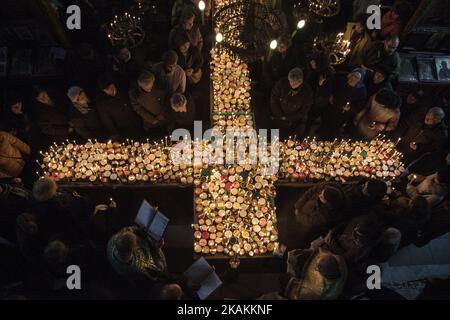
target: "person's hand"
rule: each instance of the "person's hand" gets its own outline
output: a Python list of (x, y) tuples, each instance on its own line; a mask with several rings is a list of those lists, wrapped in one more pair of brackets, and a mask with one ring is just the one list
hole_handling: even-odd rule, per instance
[(193, 72), (193, 70), (194, 69), (190, 68), (186, 70), (185, 69), (185, 73), (187, 77), (188, 77), (192, 76)]
[(153, 120), (151, 124), (154, 125), (158, 124), (160, 121), (158, 119), (154, 119), (156, 120)]
[(74, 197), (82, 197), (76, 192), (78, 191), (73, 191), (72, 194)]
[(103, 212), (108, 210), (109, 206), (104, 204), (98, 204), (100, 205), (96, 205), (94, 212), (94, 216), (95, 215), (98, 213)]
[(68, 132), (71, 133), (75, 130), (74, 129), (73, 127), (69, 127)]
[(333, 104), (334, 100), (334, 97), (332, 96), (330, 96), (329, 101), (330, 104)]
[(331, 244), (333, 240), (334, 235), (332, 230), (330, 230), (327, 234), (324, 239), (324, 243), (328, 245), (332, 245)]
[(300, 213), (300, 211), (296, 208), (294, 211), (295, 216), (298, 216)]
[(22, 183), (22, 179), (18, 177), (17, 177), (12, 180), (14, 184), (19, 185), (23, 184)]
[(260, 61), (264, 62), (265, 60), (265, 56), (261, 56), (260, 59)]
[(320, 76), (319, 81), (319, 86), (322, 86), (326, 79), (322, 76)]
[(408, 177), (408, 181), (411, 182), (416, 180), (417, 179), (417, 175), (413, 174), (409, 174)]
[(194, 291), (195, 291), (199, 290), (201, 286), (200, 284), (196, 282), (191, 279), (187, 279), (186, 283), (187, 287)]
[(344, 105), (343, 110), (343, 112), (347, 112), (350, 111), (351, 107), (350, 103), (348, 102)]
[(416, 151), (417, 149), (417, 144), (415, 142), (411, 142), (410, 145), (409, 145), (412, 150)]
[(110, 208), (115, 208), (113, 209), (117, 208), (117, 205), (115, 201), (114, 200), (110, 200), (109, 207)]
[(158, 248), (162, 248), (163, 247), (165, 242), (164, 243), (164, 238), (161, 239), (161, 240), (157, 242), (157, 244)]
[(284, 115), (283, 117), (282, 115), (281, 120), (286, 121), (287, 119)]
[(372, 122), (369, 126), (368, 124), (368, 129), (371, 130), (375, 130), (376, 128), (376, 122)]

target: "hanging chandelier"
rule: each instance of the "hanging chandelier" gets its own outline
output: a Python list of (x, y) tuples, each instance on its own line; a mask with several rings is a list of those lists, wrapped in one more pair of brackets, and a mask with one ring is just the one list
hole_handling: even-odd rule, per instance
[(335, 36), (325, 36), (321, 38), (317, 37), (314, 40), (314, 48), (319, 51), (328, 52), (330, 64), (334, 65), (343, 63), (350, 51), (350, 42), (344, 38), (344, 33), (339, 33)]
[(107, 27), (107, 34), (108, 38), (113, 46), (125, 46), (129, 48), (135, 47), (141, 44), (145, 37), (145, 32), (141, 24), (141, 18), (128, 13), (129, 12), (125, 12), (118, 16), (116, 15), (114, 19)]
[(323, 17), (331, 17), (337, 15), (340, 11), (340, 0), (309, 0), (309, 10), (316, 14), (317, 15)]
[(236, 0), (220, 7), (215, 16), (215, 30), (216, 34), (220, 34), (221, 45), (242, 58), (248, 61), (254, 61), (268, 52), (270, 42), (278, 38), (282, 29), (282, 24), (279, 18), (267, 4), (263, 2), (255, 0)]

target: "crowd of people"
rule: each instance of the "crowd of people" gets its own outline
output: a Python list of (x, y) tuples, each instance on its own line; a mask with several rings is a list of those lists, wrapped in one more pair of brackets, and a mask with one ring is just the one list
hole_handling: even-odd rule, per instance
[[(36, 179), (34, 162), (43, 148), (67, 140), (80, 142), (90, 139), (122, 141), (167, 135), (177, 128), (192, 130), (194, 119), (198, 118), (195, 95), (201, 82), (206, 80), (210, 30), (203, 28), (197, 0), (176, 0), (172, 10), (172, 27), (161, 61), (139, 63), (128, 47), (117, 47), (100, 59), (91, 45), (83, 44), (79, 52), (77, 72), (84, 72), (61, 93), (36, 84), (28, 98), (11, 90), (7, 95), (2, 115), (0, 135), (0, 196), (1, 202), (0, 247), (12, 257), (2, 262), (0, 284), (4, 295), (28, 298), (50, 298), (75, 297), (65, 288), (66, 265), (81, 265), (83, 273), (84, 298), (135, 297), (157, 299), (195, 298), (194, 291), (199, 285), (168, 271), (163, 249), (164, 241), (156, 242), (138, 227), (104, 228), (104, 213), (117, 211), (117, 203), (100, 204), (73, 191), (59, 190), (56, 182), (47, 177)], [(419, 246), (450, 230), (450, 206), (448, 190), (450, 182), (450, 157), (447, 126), (449, 118), (450, 89), (436, 100), (428, 99), (422, 89), (416, 89), (402, 96), (397, 92), (400, 58), (398, 53), (399, 35), (412, 9), (402, 0), (383, 15), (381, 32), (367, 30), (364, 16), (355, 11), (350, 53), (342, 64), (331, 65), (326, 52), (302, 49), (289, 32), (280, 36), (277, 49), (252, 64), (254, 89), (262, 92), (267, 103), (257, 107), (270, 118), (271, 128), (280, 128), (282, 136), (315, 136), (325, 140), (345, 138), (369, 141), (380, 134), (392, 139), (402, 138), (396, 147), (403, 153), (406, 169), (400, 179), (389, 185), (380, 180), (357, 181), (348, 184), (321, 182), (304, 192), (292, 209), (292, 218), (311, 244), (304, 248), (291, 248), (287, 255), (287, 272), (282, 278), (277, 298), (298, 299), (335, 299), (361, 291), (367, 266), (387, 261), (400, 247), (413, 243)]]

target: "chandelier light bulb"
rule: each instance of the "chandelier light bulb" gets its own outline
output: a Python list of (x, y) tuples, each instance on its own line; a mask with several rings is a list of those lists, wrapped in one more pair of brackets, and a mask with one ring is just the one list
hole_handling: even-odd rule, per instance
[(270, 44), (270, 49), (275, 50), (277, 48), (278, 44), (277, 40), (272, 40)]
[(201, 11), (204, 11), (206, 7), (205, 1), (201, 0), (200, 2), (199, 0), (198, 7)]
[(302, 29), (306, 24), (306, 20), (304, 19), (302, 19), (298, 21), (297, 25), (297, 29)]
[(216, 40), (216, 42), (221, 43), (223, 41), (223, 37), (222, 33), (218, 32), (220, 33), (217, 33), (215, 38)]

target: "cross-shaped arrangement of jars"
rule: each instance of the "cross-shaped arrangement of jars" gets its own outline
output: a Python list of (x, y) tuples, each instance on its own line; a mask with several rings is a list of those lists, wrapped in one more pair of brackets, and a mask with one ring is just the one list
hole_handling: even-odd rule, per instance
[[(253, 138), (245, 136), (237, 146), (231, 150), (227, 140), (198, 140), (172, 145), (168, 138), (155, 142), (141, 142), (129, 141), (125, 143), (89, 141), (83, 145), (68, 141), (59, 145), (55, 144), (45, 153), (41, 153), (43, 158), (38, 174), (52, 177), (57, 181), (107, 184), (120, 183), (124, 184), (173, 183), (194, 185), (195, 219), (193, 226), (194, 250), (197, 254), (211, 255), (220, 254), (234, 257), (272, 254), (278, 250), (278, 234), (275, 201), (275, 183), (278, 179), (293, 182), (338, 180), (343, 182), (358, 177), (373, 177), (388, 180), (398, 177), (404, 169), (401, 160), (402, 155), (394, 149), (397, 144), (380, 136), (369, 142), (343, 140), (327, 141), (318, 141), (314, 138), (298, 140), (294, 137), (282, 142), (278, 141), (279, 157), (275, 159), (279, 167), (278, 172), (266, 174), (265, 165), (257, 161), (239, 161), (238, 156), (240, 150), (248, 154), (255, 154)], [(211, 60), (213, 100), (211, 106), (213, 128), (224, 134), (231, 129), (244, 131), (255, 128), (255, 119), (250, 107), (251, 99), (251, 84), (248, 67), (240, 58), (222, 48), (216, 47), (211, 50)], [(175, 147), (184, 146), (183, 161), (172, 157)], [(227, 154), (231, 154), (232, 163), (216, 161)], [(268, 144), (267, 155), (273, 159), (275, 153)], [(225, 5), (231, 0), (216, 0), (216, 5)], [(258, 144), (264, 141), (260, 138)]]

